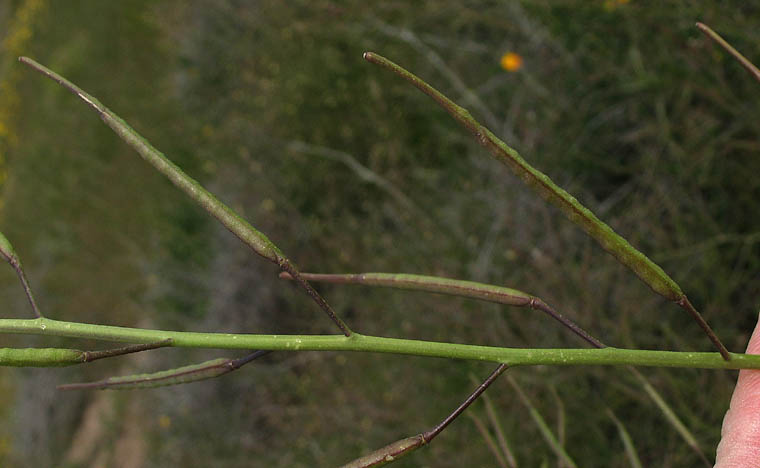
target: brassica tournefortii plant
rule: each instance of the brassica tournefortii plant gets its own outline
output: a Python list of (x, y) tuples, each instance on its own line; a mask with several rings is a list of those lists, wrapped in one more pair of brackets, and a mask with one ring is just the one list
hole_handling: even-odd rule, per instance
[[(695, 443), (678, 419), (635, 367), (644, 366), (726, 369), (760, 369), (760, 356), (732, 353), (724, 345), (672, 277), (587, 208), (480, 123), (465, 109), (456, 104), (419, 77), (381, 55), (367, 51), (365, 60), (395, 74), (428, 95), (466, 129), (492, 156), (505, 165), (532, 190), (555, 207), (655, 292), (690, 314), (711, 341), (717, 352), (677, 352), (618, 348), (604, 343), (540, 298), (515, 289), (469, 281), (412, 274), (376, 273), (329, 274), (301, 272), (294, 262), (272, 241), (182, 170), (97, 99), (68, 80), (29, 58), (21, 57), (20, 61), (72, 92), (94, 110), (106, 124), (144, 159), (260, 256), (277, 266), (283, 279), (293, 281), (305, 292), (338, 328), (335, 335), (283, 335), (207, 333), (129, 328), (55, 320), (46, 317), (44, 309), (38, 306), (18, 255), (4, 235), (0, 234), (0, 253), (16, 272), (32, 309), (32, 318), (0, 318), (0, 332), (76, 338), (128, 343), (125, 347), (95, 351), (61, 348), (0, 348), (0, 365), (28, 367), (66, 366), (164, 347), (208, 348), (249, 351), (244, 357), (218, 359), (159, 372), (108, 378), (101, 381), (60, 385), (60, 390), (93, 389), (131, 389), (180, 384), (217, 377), (235, 370), (270, 352), (347, 351), (386, 353), (492, 362), (497, 366), (456, 409), (427, 431), (399, 440), (348, 463), (346, 467), (370, 467), (389, 463), (429, 443), (486, 391), (490, 384), (510, 367), (538, 365), (572, 366), (583, 365), (626, 366), (687, 442), (698, 450)], [(435, 342), (365, 335), (353, 329), (312, 286), (311, 282), (356, 284), (449, 294), (539, 311), (548, 314), (589, 346), (575, 349), (529, 349)], [(700, 29), (726, 49), (760, 80), (760, 72), (709, 28), (700, 24)], [(515, 466), (507, 450), (490, 441), (502, 466)], [(556, 442), (552, 447), (568, 467), (577, 465)], [(529, 398), (515, 385), (515, 394), (529, 405)], [(553, 434), (544, 424), (544, 435), (551, 444)], [(625, 440), (625, 431), (611, 413)]]

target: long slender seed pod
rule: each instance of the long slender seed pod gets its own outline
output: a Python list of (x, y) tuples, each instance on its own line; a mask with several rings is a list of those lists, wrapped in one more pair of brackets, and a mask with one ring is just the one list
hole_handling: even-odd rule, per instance
[[(333, 274), (301, 273), (304, 279), (315, 282), (344, 283), (394, 288), (430, 292), (471, 298), (491, 302), (521, 307), (527, 307), (544, 312), (593, 346), (599, 348), (606, 347), (603, 343), (571, 320), (555, 310), (539, 298), (515, 289), (470, 281), (413, 274), (381, 273)], [(280, 277), (284, 279), (294, 279), (287, 272), (281, 272)]]
[(352, 461), (342, 466), (341, 468), (362, 468), (379, 467), (393, 462), (425, 445), (425, 441), (421, 433), (418, 435), (399, 440)]
[(442, 421), (430, 430), (414, 436), (399, 440), (374, 451), (369, 454), (354, 460), (342, 466), (342, 468), (357, 468), (378, 467), (393, 462), (406, 455), (429, 443), (443, 431), (452, 422), (468, 408), (508, 367), (506, 364), (500, 364), (457, 408)]
[(198, 364), (152, 373), (139, 374), (108, 378), (100, 381), (84, 383), (65, 384), (58, 386), (58, 390), (101, 389), (112, 389), (117, 390), (126, 389), (147, 388), (174, 385), (212, 378), (230, 372), (229, 364), (231, 360), (223, 358), (219, 358)]
[(84, 363), (100, 359), (148, 350), (171, 345), (172, 339), (167, 339), (158, 342), (126, 346), (121, 348), (98, 351), (86, 351), (62, 348), (0, 348), (0, 366), (29, 367), (58, 367)]
[(724, 359), (729, 360), (730, 356), (727, 350), (703, 318), (689, 302), (679, 285), (656, 264), (603, 222), (571, 195), (552, 181), (549, 177), (529, 164), (517, 151), (510, 147), (472, 117), (468, 111), (455, 103), (423, 80), (397, 64), (373, 52), (364, 52), (365, 60), (383, 67), (398, 75), (432, 98), (456, 120), (474, 135), (478, 142), (490, 152), (494, 157), (512, 170), (519, 178), (548, 202), (556, 206), (568, 218), (599, 243), (601, 247), (630, 269), (646, 284), (657, 293), (674, 302), (689, 312), (699, 324), (721, 354)]
[[(422, 291), (467, 297), (492, 302), (516, 306), (528, 306), (538, 298), (524, 292), (510, 288), (476, 282), (424, 275), (391, 273), (365, 273), (331, 274), (308, 273), (302, 272), (301, 274), (306, 280), (318, 282), (358, 284), (372, 286), (389, 287), (401, 289)], [(284, 279), (293, 279), (286, 273), (281, 273), (280, 277)]]
[(244, 365), (270, 352), (271, 351), (260, 350), (238, 359), (219, 358), (201, 363), (158, 372), (108, 378), (100, 381), (84, 383), (66, 384), (58, 386), (58, 390), (103, 389), (121, 390), (150, 388), (183, 384), (217, 377), (238, 369)]
[(54, 348), (0, 348), (0, 366), (25, 367), (60, 367), (78, 364), (85, 362), (85, 352), (76, 349)]
[(31, 290), (31, 287), (23, 269), (19, 258), (11, 244), (3, 233), (0, 231), (0, 255), (10, 264), (17, 274), (36, 318), (42, 317)]
[[(152, 145), (122, 119), (92, 96), (68, 80), (30, 58), (20, 56), (19, 61), (54, 81), (80, 98), (98, 113), (101, 119), (107, 125), (145, 160), (165, 176), (175, 185), (220, 222), (256, 253), (279, 266), (284, 271), (288, 271), (298, 278), (298, 271), (295, 266), (269, 238), (255, 228), (186, 173)], [(300, 285), (337, 325), (346, 336), (350, 336), (351, 330), (336, 314), (326, 301), (305, 281), (299, 281)]]

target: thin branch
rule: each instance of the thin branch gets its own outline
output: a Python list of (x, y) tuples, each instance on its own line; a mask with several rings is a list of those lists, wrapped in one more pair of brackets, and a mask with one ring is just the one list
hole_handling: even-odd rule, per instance
[(730, 355), (727, 350), (701, 314), (697, 311), (688, 299), (686, 295), (683, 295), (676, 303), (688, 312), (703, 330), (708, 337), (726, 360), (730, 359)]
[[(30, 58), (20, 56), (19, 61), (54, 81), (80, 98), (98, 113), (102, 120), (107, 125), (145, 160), (165, 176), (199, 205), (220, 222), (256, 253), (288, 272), (297, 274), (297, 268), (268, 237), (256, 229), (229, 207), (208, 191), (199, 183), (179, 168), (118, 116), (92, 96), (68, 80)], [(326, 301), (305, 280), (298, 283), (340, 329), (344, 335), (351, 336), (351, 330), (336, 314)]]
[(697, 22), (696, 27), (702, 31), (705, 35), (727, 51), (731, 55), (740, 62), (741, 65), (758, 81), (760, 81), (760, 70), (750, 61), (746, 58), (717, 33), (709, 27), (701, 22)]
[[(546, 175), (529, 164), (519, 153), (497, 137), (488, 129), (475, 120), (469, 112), (449, 99), (422, 79), (399, 65), (373, 52), (365, 52), (364, 57), (367, 61), (379, 65), (404, 79), (434, 100), (473, 135), (482, 146), (489, 150), (494, 157), (508, 167), (532, 189), (563, 212), (565, 216), (595, 240), (599, 245), (632, 271), (655, 292), (683, 307), (691, 313), (699, 315), (694, 308), (688, 310), (686, 297), (679, 285), (656, 264), (600, 219), (565, 190), (558, 186)], [(700, 315), (698, 319), (700, 325), (726, 361), (730, 358), (729, 352)]]
[(351, 336), (352, 332), (345, 322), (338, 316), (333, 309), (327, 302), (311, 285), (306, 279), (304, 279), (296, 267), (286, 257), (281, 257), (278, 261), (279, 266), (283, 272), (288, 274), (296, 280), (296, 281), (312, 299), (331, 319), (340, 329), (346, 337)]
[[(521, 307), (527, 307), (544, 312), (593, 346), (599, 348), (606, 347), (603, 343), (571, 320), (555, 310), (539, 298), (515, 289), (470, 281), (412, 274), (380, 273), (334, 274), (300, 273), (304, 278), (315, 282), (344, 283), (396, 288), (401, 289), (431, 292), (471, 298), (491, 302)], [(281, 272), (280, 277), (284, 279), (293, 279), (290, 275)]]
[(11, 244), (2, 232), (0, 232), (0, 254), (11, 266), (15, 270), (24, 290), (28, 300), (32, 308), (34, 316), (37, 318), (43, 317), (37, 305), (32, 292), (31, 287), (22, 266), (19, 258)]
[(500, 364), (489, 376), (484, 382), (480, 384), (472, 394), (456, 409), (445, 419), (431, 430), (424, 433), (423, 437), (428, 443), (438, 435), (465, 410), (508, 368), (507, 364)]
[(150, 350), (165, 347), (171, 346), (172, 342), (171, 337), (163, 340), (150, 343), (133, 345), (119, 348), (95, 351), (84, 351), (84, 362), (90, 362), (101, 359)]
[[(507, 288), (479, 283), (443, 278), (404, 274), (373, 273), (336, 275), (303, 273), (309, 280), (337, 283), (349, 283), (417, 290), (468, 297), (493, 302), (518, 306), (528, 306), (546, 311), (544, 307), (551, 310), (549, 306), (539, 299), (523, 292)], [(557, 313), (548, 313), (553, 317), (597, 348), (605, 348), (605, 344), (593, 337), (573, 322)], [(694, 439), (674, 413), (670, 411), (665, 413), (667, 419), (690, 446), (695, 449), (700, 457), (704, 460), (704, 455), (694, 443)], [(647, 394), (655, 403), (659, 407), (663, 405), (667, 407), (666, 403), (648, 383), (644, 377), (633, 368), (628, 368), (637, 377)], [(281, 274), (282, 278), (288, 278)]]
[(508, 367), (506, 364), (500, 364), (465, 400), (450, 414), (442, 421), (430, 430), (412, 437), (400, 440), (374, 451), (343, 466), (342, 468), (361, 468), (378, 467), (394, 461), (428, 444), (436, 437), (476, 400)]
[[(349, 283), (417, 290), (462, 296), (498, 303), (520, 306), (533, 304), (541, 300), (520, 291), (493, 285), (443, 278), (404, 274), (371, 273), (357, 274), (321, 274), (303, 273), (306, 277), (314, 281), (322, 281), (334, 283)], [(627, 366), (628, 370), (634, 375), (645, 392), (662, 411), (668, 421), (702, 460), (707, 460), (689, 431), (645, 377), (633, 367)], [(495, 415), (495, 412), (487, 396), (485, 396), (486, 407), (499, 436), (499, 440), (505, 454), (514, 465), (514, 459), (504, 437)], [(604, 348), (607, 346), (592, 336), (589, 344), (597, 348)], [(588, 333), (578, 327), (584, 334)], [(288, 278), (281, 274), (282, 278)]]

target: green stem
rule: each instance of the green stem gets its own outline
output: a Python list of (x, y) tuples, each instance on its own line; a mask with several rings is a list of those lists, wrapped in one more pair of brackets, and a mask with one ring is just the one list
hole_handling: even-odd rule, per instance
[(270, 335), (186, 332), (143, 329), (60, 321), (44, 318), (34, 319), (0, 319), (0, 332), (81, 338), (138, 343), (146, 343), (170, 339), (173, 347), (230, 349), (253, 349), (291, 351), (347, 351), (370, 352), (470, 360), (503, 363), (513, 366), (544, 365), (570, 366), (583, 365), (620, 365), (695, 368), (730, 369), (760, 369), (760, 355), (732, 353), (729, 361), (724, 361), (719, 353), (634, 350), (609, 347), (600, 349), (529, 349), (496, 347), (368, 336), (354, 333), (349, 337), (341, 335)]

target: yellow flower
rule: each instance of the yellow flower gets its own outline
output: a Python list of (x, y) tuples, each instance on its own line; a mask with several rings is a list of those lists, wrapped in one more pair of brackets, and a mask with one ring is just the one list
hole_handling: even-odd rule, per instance
[(605, 0), (603, 4), (603, 8), (607, 11), (612, 11), (623, 5), (627, 4), (631, 1), (629, 0)]
[(168, 415), (163, 414), (159, 416), (158, 421), (159, 426), (163, 429), (168, 429), (171, 425), (171, 419)]
[(509, 72), (514, 72), (522, 68), (523, 60), (521, 56), (513, 52), (508, 52), (503, 55), (500, 60), (500, 64), (503, 69)]

